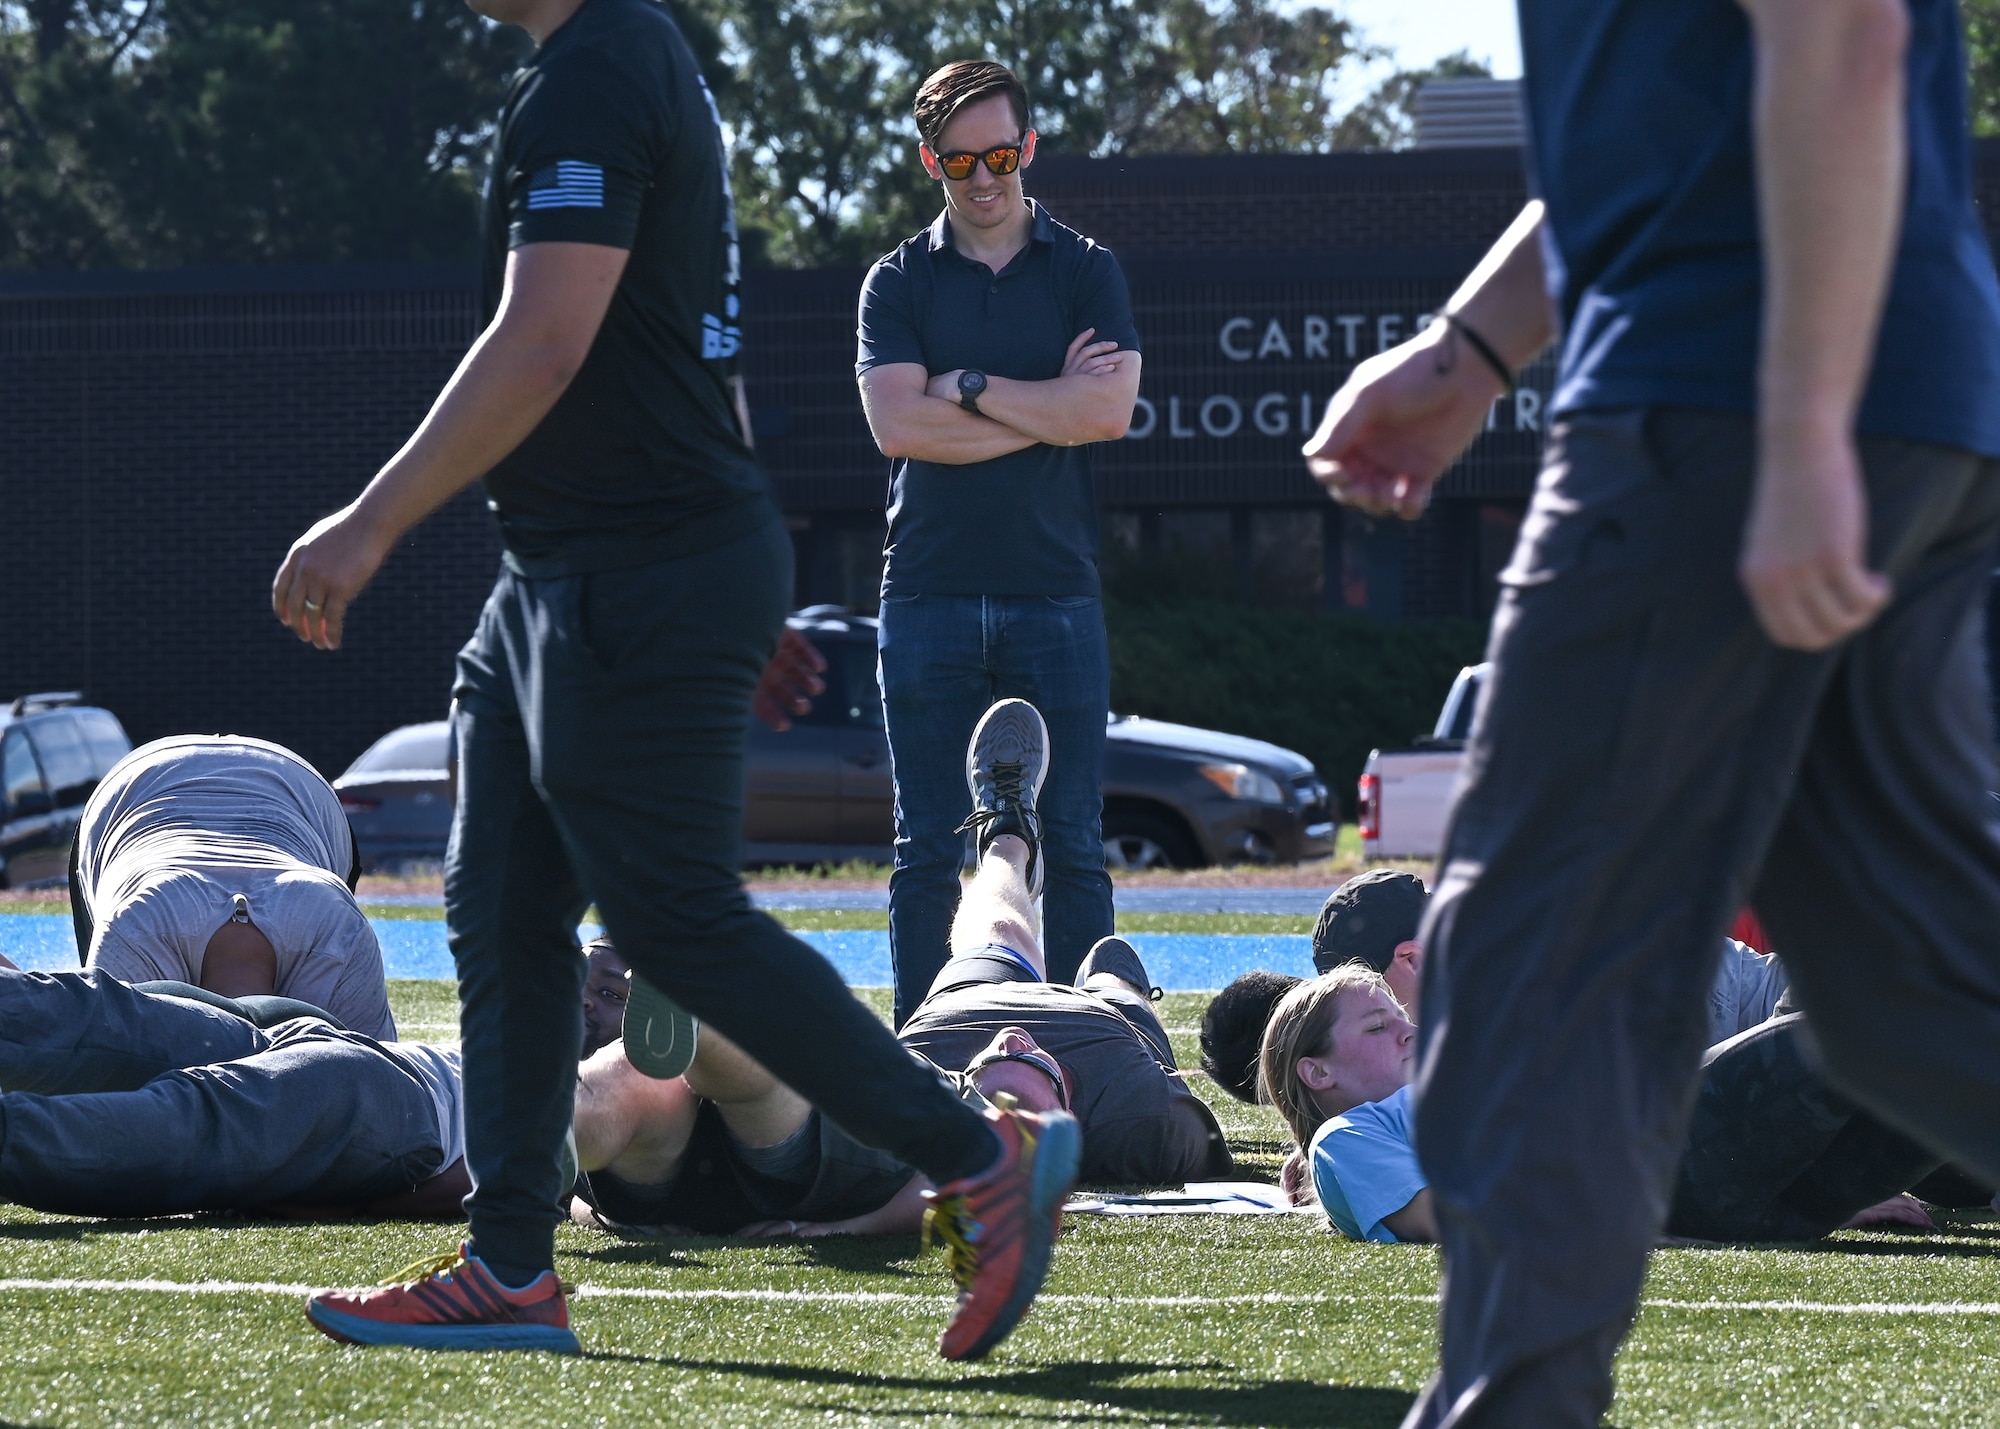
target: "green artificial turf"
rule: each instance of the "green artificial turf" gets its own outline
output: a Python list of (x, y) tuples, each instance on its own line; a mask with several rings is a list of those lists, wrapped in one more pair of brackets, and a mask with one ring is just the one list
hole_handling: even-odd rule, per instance
[[(1078, 1423), (1393, 1427), (1433, 1362), (1437, 1257), (1426, 1247), (1351, 1245), (1310, 1216), (1126, 1220), (1071, 1216), (1042, 1300), (1017, 1333), (982, 1366), (947, 1366), (932, 1351), (949, 1309), (945, 1274), (911, 1239), (622, 1242), (569, 1226), (559, 1233), (559, 1271), (581, 1289), (572, 1311), (587, 1354), (575, 1359), (533, 1354), (439, 1355), (339, 1347), (308, 1329), (294, 1287), (369, 1282), (454, 1241), (452, 1226), (217, 1217), (102, 1222), (0, 1210), (0, 1425), (335, 1424), (436, 1425)], [(1992, 1383), (2000, 1314), (1837, 1313), (1838, 1307), (2000, 1303), (2000, 1225), (1967, 1214), (1934, 1235), (1846, 1234), (1814, 1247), (1670, 1249), (1656, 1254), (1638, 1326), (1618, 1364), (1618, 1425), (2000, 1425)], [(1248, 1177), (1269, 1178), (1283, 1147), (1272, 1113), (1222, 1100), (1216, 1106)], [(390, 995), (405, 1036), (449, 1040), (456, 1006), (449, 984), (396, 981)], [(1203, 998), (1175, 993), (1160, 1007), (1186, 1066)], [(202, 1282), (238, 1282), (224, 1294), (175, 1291)], [(104, 1288), (145, 1279), (167, 1288)], [(879, 1014), (887, 992), (862, 993)]]

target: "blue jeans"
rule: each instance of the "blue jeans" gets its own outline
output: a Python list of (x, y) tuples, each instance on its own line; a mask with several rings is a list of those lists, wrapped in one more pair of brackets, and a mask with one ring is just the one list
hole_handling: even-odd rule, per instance
[(1092, 945), (1113, 931), (1112, 891), (1103, 855), (1101, 773), (1109, 695), (1108, 652), (1101, 603), (1096, 597), (918, 595), (884, 599), (880, 613), (880, 673), (895, 782), (896, 854), (890, 889), (890, 924), (898, 1027), (921, 1000), (950, 956), (949, 933), (959, 897), (965, 837), (956, 831), (972, 809), (965, 779), (966, 746), (981, 715), (1000, 698), (1019, 697), (1036, 705), (1050, 729), (1050, 768), (1040, 799), (1045, 870), (1045, 954), (1050, 981), (1070, 983)]
[(438, 1170), (443, 1157), (434, 1104), (425, 1088), (370, 1039), (313, 1021), (288, 1021), (267, 1032), (227, 1012), (180, 998), (143, 993), (99, 972), (41, 974), (0, 971), (0, 1199), (59, 1214), (130, 1216), (248, 1208), (283, 1202), (358, 1204), (408, 1189)]

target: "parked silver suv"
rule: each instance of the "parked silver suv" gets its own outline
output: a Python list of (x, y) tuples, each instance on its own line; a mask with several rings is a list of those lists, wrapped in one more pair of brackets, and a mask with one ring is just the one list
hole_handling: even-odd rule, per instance
[(83, 806), (99, 780), (133, 747), (118, 719), (107, 710), (85, 705), (80, 691), (25, 694), (0, 711), (0, 851), (0, 888), (59, 882), (66, 877), (70, 850)]

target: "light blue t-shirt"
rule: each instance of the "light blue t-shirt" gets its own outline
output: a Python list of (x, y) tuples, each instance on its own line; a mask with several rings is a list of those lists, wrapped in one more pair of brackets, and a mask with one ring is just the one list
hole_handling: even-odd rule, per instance
[(1334, 1225), (1351, 1239), (1392, 1243), (1399, 1238), (1382, 1224), (1384, 1218), (1405, 1208), (1427, 1184), (1414, 1150), (1409, 1087), (1404, 1087), (1379, 1102), (1365, 1103), (1327, 1121), (1314, 1136), (1308, 1157), (1320, 1202)]

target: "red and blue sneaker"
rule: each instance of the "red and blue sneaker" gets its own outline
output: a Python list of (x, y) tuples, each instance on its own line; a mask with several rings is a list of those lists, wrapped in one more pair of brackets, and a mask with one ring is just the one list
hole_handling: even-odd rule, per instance
[(546, 1271), (523, 1289), (504, 1287), (481, 1260), (462, 1245), (458, 1251), (440, 1254), (412, 1264), (376, 1288), (362, 1291), (324, 1291), (307, 1298), (306, 1315), (318, 1330), (342, 1343), (450, 1350), (536, 1349), (576, 1355), (581, 1348), (568, 1323), (566, 1290), (553, 1271)]
[(1059, 1229), (1063, 1204), (1077, 1176), (1081, 1143), (1078, 1122), (1065, 1111), (1033, 1113), (1018, 1109), (1011, 1096), (1001, 1093), (987, 1115), (1002, 1145), (1000, 1157), (985, 1173), (926, 1192), (925, 1241), (943, 1244), (949, 1269), (960, 1290), (954, 1313), (940, 1343), (940, 1355), (951, 1360), (979, 1360), (1006, 1337), (1028, 1310), (1045, 1277)]

